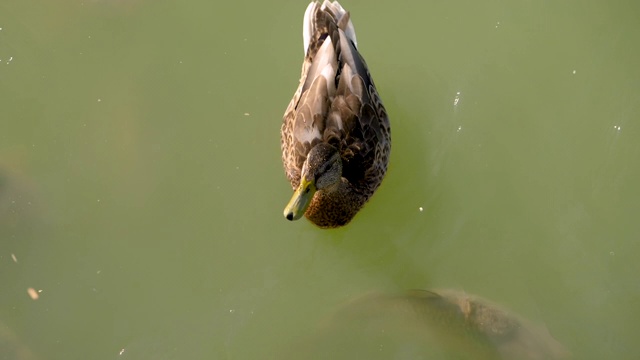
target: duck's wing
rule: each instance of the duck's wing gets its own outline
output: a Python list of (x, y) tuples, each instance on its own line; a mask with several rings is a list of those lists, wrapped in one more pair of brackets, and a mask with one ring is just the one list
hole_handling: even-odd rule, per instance
[[(341, 149), (343, 156), (343, 176), (349, 180), (355, 188), (369, 197), (379, 185), (386, 172), (391, 143), (389, 120), (365, 61), (358, 51), (354, 42), (340, 29), (340, 49), (341, 71), (335, 97), (329, 113), (328, 119), (339, 118), (343, 121), (340, 136), (342, 142)], [(325, 135), (336, 136), (325, 131)]]
[(326, 127), (326, 119), (330, 104), (335, 95), (336, 85), (336, 78), (339, 68), (336, 48), (338, 39), (337, 30), (337, 25), (333, 17), (316, 2), (311, 2), (306, 10), (303, 23), (303, 33), (305, 52), (305, 57), (302, 68), (300, 83), (284, 115), (284, 120), (281, 130), (281, 143), (283, 160), (286, 174), (294, 189), (298, 187), (302, 166), (310, 149), (322, 140)]

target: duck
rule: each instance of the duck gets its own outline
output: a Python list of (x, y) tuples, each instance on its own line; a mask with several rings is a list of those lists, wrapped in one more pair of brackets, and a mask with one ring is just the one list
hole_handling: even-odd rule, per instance
[(391, 133), (388, 115), (374, 83), (365, 60), (358, 50), (356, 35), (349, 13), (337, 1), (311, 2), (305, 12), (303, 22), (303, 43), (305, 55), (299, 85), (284, 114), (281, 129), (281, 147), (284, 170), (294, 192), (284, 211), (284, 217), (292, 222), (304, 216), (319, 228), (337, 228), (349, 223), (379, 187), (387, 171), (391, 148)]

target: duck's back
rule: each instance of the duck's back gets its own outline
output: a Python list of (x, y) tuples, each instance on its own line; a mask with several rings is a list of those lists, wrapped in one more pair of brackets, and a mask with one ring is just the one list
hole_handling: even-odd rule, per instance
[(336, 2), (325, 1), (322, 5), (312, 1), (305, 14), (303, 31), (305, 54), (300, 84), (285, 113), (282, 128), (282, 151), (286, 174), (294, 189), (299, 186), (301, 169), (309, 151), (319, 142), (330, 143), (340, 151), (343, 162), (343, 175), (366, 200), (380, 184), (386, 172), (390, 150), (390, 129), (388, 117), (363, 58), (358, 51), (354, 28), (350, 20), (350, 15)]

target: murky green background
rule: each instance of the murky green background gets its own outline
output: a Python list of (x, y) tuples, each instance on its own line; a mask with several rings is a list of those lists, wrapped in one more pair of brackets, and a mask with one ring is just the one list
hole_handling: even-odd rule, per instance
[[(455, 288), (486, 297), (542, 324), (579, 359), (638, 359), (640, 324), (640, 189), (640, 5), (635, 1), (395, 1), (342, 1), (351, 12), (360, 45), (392, 120), (393, 148), (389, 173), (380, 190), (347, 228), (330, 231), (317, 229), (305, 220), (289, 224), (281, 213), (292, 192), (281, 167), (279, 131), (282, 115), (296, 87), (302, 59), (301, 22), (307, 1), (234, 2), (117, 0), (59, 1), (8, 0), (0, 3), (0, 319), (6, 339), (37, 359), (263, 359), (290, 347), (300, 333), (311, 329), (343, 302), (368, 291), (419, 288)], [(41, 290), (38, 301), (30, 298), (26, 289)]]

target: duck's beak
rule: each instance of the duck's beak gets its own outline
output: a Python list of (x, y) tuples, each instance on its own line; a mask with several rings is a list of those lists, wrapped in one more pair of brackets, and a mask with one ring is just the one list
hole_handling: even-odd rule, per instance
[(291, 221), (300, 219), (306, 211), (317, 189), (314, 181), (309, 181), (303, 176), (300, 184), (294, 193), (291, 199), (285, 208), (284, 213), (285, 218)]

